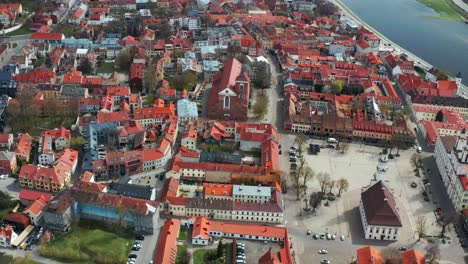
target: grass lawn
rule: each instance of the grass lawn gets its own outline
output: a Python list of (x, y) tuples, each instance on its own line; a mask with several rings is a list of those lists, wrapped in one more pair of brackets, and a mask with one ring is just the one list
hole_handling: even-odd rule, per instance
[(6, 34), (8, 36), (23, 35), (27, 34), (31, 34), (34, 32), (22, 26), (21, 28), (20, 26), (20, 28), (16, 30)]
[(187, 250), (187, 246), (185, 244), (183, 245), (179, 245), (177, 246), (178, 248), (176, 260), (176, 264), (179, 264), (180, 263), (180, 259), (181, 255), (182, 252)]
[(121, 236), (110, 232), (99, 229), (89, 229), (77, 227), (69, 233), (59, 237), (50, 243), (45, 244), (40, 247), (40, 254), (45, 257), (65, 262), (82, 263), (125, 263), (133, 242), (133, 237), (129, 235), (125, 236)]
[(459, 21), (464, 21), (464, 19), (463, 15), (459, 14), (455, 8), (453, 6), (454, 3), (451, 2), (451, 0), (416, 0), (419, 2), (427, 6), (432, 9), (440, 15), (440, 18)]
[(41, 262), (34, 261), (31, 257), (17, 257), (13, 260), (12, 264), (44, 264)]
[(186, 227), (182, 226), (180, 229), (179, 236), (178, 235), (178, 240), (181, 240), (186, 241), (186, 234), (187, 232)]
[(113, 73), (115, 69), (114, 64), (115, 63), (104, 63), (100, 65), (96, 70), (97, 73)]
[(193, 254), (193, 263), (196, 264), (204, 264), (204, 256), (208, 250), (209, 249), (198, 249), (200, 250), (196, 250)]

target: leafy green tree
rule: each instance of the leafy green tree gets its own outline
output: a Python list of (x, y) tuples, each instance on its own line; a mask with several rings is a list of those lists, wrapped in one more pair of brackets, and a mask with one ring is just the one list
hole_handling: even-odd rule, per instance
[(83, 137), (79, 136), (77, 137), (72, 137), (70, 141), (70, 146), (71, 148), (76, 150), (80, 150), (86, 142), (86, 141)]
[(270, 67), (265, 62), (261, 62), (255, 69), (255, 76), (254, 85), (258, 88), (262, 89), (269, 88), (270, 86), (271, 77), (271, 73), (268, 67)]
[(262, 94), (258, 94), (254, 104), (253, 107), (253, 112), (255, 116), (257, 119), (261, 119), (267, 114), (268, 108), (268, 97)]
[(94, 70), (91, 61), (87, 58), (85, 57), (80, 60), (80, 63), (78, 67), (76, 68), (80, 71), (85, 75), (87, 75), (92, 74)]
[(221, 239), (218, 244), (217, 250), (217, 254), (216, 254), (218, 258), (222, 257), (223, 255), (223, 248), (224, 250), (223, 245)]
[(128, 73), (130, 69), (130, 66), (132, 61), (132, 57), (129, 51), (127, 50), (123, 50), (125, 51), (120, 52), (116, 59), (116, 65), (119, 69), (120, 71)]

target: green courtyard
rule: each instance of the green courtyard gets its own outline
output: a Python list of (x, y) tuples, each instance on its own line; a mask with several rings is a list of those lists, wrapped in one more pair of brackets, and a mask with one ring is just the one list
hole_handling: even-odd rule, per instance
[(129, 235), (119, 235), (100, 229), (88, 229), (80, 227), (76, 227), (70, 232), (64, 235), (56, 235), (56, 238), (52, 242), (41, 245), (39, 251), (41, 256), (52, 259), (69, 263), (125, 263), (131, 248), (133, 241), (133, 237)]

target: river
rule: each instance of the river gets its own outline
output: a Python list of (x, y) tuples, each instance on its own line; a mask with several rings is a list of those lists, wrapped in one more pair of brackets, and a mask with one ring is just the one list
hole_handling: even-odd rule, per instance
[(463, 83), (468, 85), (468, 24), (461, 22), (433, 18), (439, 16), (436, 12), (415, 0), (341, 0), (347, 7), (368, 24), (405, 49), (435, 66), (441, 69), (445, 69), (454, 74), (462, 71)]

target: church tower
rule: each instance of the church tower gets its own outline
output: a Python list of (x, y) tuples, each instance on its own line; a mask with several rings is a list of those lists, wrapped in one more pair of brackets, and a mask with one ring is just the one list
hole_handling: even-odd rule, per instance
[(382, 180), (380, 181), (385, 181), (388, 169), (388, 158), (389, 154), (386, 146), (383, 151), (380, 154), (380, 155), (377, 166), (377, 170), (375, 174), (374, 175), (376, 181)]

